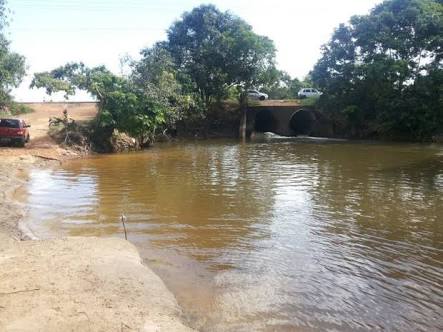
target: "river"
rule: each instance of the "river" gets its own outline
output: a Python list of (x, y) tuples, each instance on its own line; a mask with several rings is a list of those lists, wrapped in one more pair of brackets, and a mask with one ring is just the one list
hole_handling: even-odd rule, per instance
[(32, 231), (41, 238), (65, 236), (124, 236), (120, 215), (125, 214), (128, 239), (138, 247), (144, 260), (165, 282), (183, 308), (191, 325), (203, 331), (364, 331), (369, 330), (436, 331), (443, 327), (443, 147), (434, 145), (394, 144), (295, 139), (276, 139), (244, 143), (228, 140), (160, 144), (142, 153), (106, 155), (68, 162), (55, 169), (35, 169), (30, 172), (26, 198), (27, 213), (26, 222)]

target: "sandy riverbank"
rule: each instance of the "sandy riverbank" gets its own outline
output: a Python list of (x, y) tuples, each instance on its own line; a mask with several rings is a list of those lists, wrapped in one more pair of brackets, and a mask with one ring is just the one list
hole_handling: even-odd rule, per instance
[(0, 214), (0, 331), (192, 331), (182, 323), (182, 313), (173, 295), (166, 287), (160, 278), (144, 265), (135, 247), (127, 241), (115, 238), (72, 238), (44, 241), (30, 241), (28, 236), (20, 227), (20, 220), (24, 214), (23, 207), (14, 200), (14, 192), (26, 182), (25, 173), (27, 167), (49, 167), (48, 162), (32, 156), (2, 157), (0, 164), (0, 183), (1, 191)]
[[(193, 331), (182, 322), (182, 312), (173, 295), (166, 287), (160, 278), (144, 265), (135, 247), (127, 241), (115, 238), (85, 238), (79, 237), (53, 240), (33, 241), (19, 225), (27, 209), (14, 200), (15, 192), (26, 183), (26, 172), (31, 167), (48, 167), (63, 160), (76, 157), (75, 153), (62, 149), (43, 134), (43, 130), (37, 127), (41, 134), (37, 136), (37, 142), (25, 149), (0, 148), (0, 331)], [(41, 127), (46, 122), (40, 119)], [(41, 114), (46, 116), (43, 109)]]

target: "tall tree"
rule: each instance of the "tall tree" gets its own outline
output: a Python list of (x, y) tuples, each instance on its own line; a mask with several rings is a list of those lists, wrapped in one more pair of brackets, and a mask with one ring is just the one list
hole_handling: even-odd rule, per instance
[(369, 15), (352, 17), (348, 25), (341, 24), (335, 31), (329, 43), (323, 46), (323, 54), (311, 73), (314, 83), (323, 90), (324, 94), (320, 101), (324, 110), (330, 112), (335, 119), (348, 125), (347, 130), (358, 136), (379, 135), (386, 135), (417, 139), (427, 139), (434, 133), (443, 129), (442, 92), (443, 76), (442, 68), (443, 52), (443, 3), (438, 0), (388, 0), (375, 7)]
[(269, 70), (270, 77), (267, 83), (264, 83), (261, 87), (261, 91), (262, 91), (268, 94), (270, 99), (293, 99), (297, 98), (297, 94), (300, 89), (304, 86), (311, 86), (303, 82), (296, 78), (292, 78), (289, 74), (283, 71), (275, 69), (276, 70)]
[(162, 102), (146, 94), (129, 79), (115, 75), (102, 66), (91, 68), (86, 67), (83, 63), (68, 63), (49, 72), (36, 73), (31, 84), (31, 88), (45, 88), (48, 94), (60, 91), (65, 92), (67, 98), (75, 93), (77, 89), (87, 91), (99, 101), (99, 112), (97, 116), (97, 125), (96, 130), (110, 135), (113, 129), (117, 129), (139, 139), (141, 144), (151, 141), (157, 129), (165, 123), (165, 113), (169, 110)]
[(8, 23), (6, 6), (5, 4), (5, 0), (0, 0), (0, 109), (5, 108), (12, 100), (10, 94), (11, 88), (16, 87), (19, 85), (25, 73), (25, 62), (24, 57), (10, 50), (10, 43), (6, 38), (4, 30)]
[(167, 127), (173, 129), (177, 121), (182, 118), (182, 114), (195, 106), (195, 98), (190, 92), (192, 84), (188, 77), (184, 77), (177, 69), (173, 59), (163, 43), (156, 43), (153, 47), (144, 49), (140, 52), (143, 57), (138, 61), (134, 61), (131, 65), (132, 71), (130, 78), (134, 85), (143, 92), (145, 96), (163, 105), (168, 110), (165, 114)]
[(234, 85), (246, 88), (260, 84), (265, 78), (267, 71), (274, 67), (275, 49), (272, 41), (268, 38), (254, 33), (251, 26), (238, 17), (227, 12), (222, 12), (212, 5), (202, 5), (183, 15), (181, 19), (174, 23), (168, 30), (168, 48), (179, 70), (189, 76), (195, 83), (195, 87), (201, 98), (207, 105), (215, 99), (219, 99), (225, 96), (228, 89)]

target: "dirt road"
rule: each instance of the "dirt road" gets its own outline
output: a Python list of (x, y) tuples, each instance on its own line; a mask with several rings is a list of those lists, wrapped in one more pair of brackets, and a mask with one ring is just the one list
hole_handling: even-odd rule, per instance
[[(18, 241), (30, 238), (20, 225), (20, 222), (26, 212), (26, 206), (16, 200), (16, 192), (22, 187), (26, 185), (28, 169), (32, 167), (50, 167), (54, 162), (46, 159), (61, 160), (76, 156), (76, 153), (59, 147), (47, 134), (49, 117), (61, 116), (64, 104), (30, 104), (35, 112), (21, 117), (31, 124), (31, 143), (24, 148), (0, 147), (0, 331), (151, 331), (165, 331), (189, 332), (193, 330), (184, 325), (182, 311), (173, 295), (166, 287), (160, 278), (144, 265), (135, 247), (124, 239), (88, 238), (81, 237), (40, 241)], [(68, 104), (69, 115), (76, 120), (90, 120), (96, 115), (95, 103), (83, 104)]]
[(24, 156), (28, 155), (51, 159), (57, 159), (71, 153), (61, 148), (47, 135), (49, 120), (52, 117), (61, 117), (66, 106), (70, 117), (77, 121), (88, 120), (92, 120), (97, 113), (96, 103), (31, 103), (26, 105), (32, 108), (34, 112), (20, 116), (19, 117), (25, 120), (31, 126), (30, 130), (31, 140), (25, 148), (5, 147), (0, 147), (0, 158), (8, 156)]

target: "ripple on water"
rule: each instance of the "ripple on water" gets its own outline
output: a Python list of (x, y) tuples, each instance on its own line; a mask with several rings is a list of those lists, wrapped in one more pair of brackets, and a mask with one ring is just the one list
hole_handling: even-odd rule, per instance
[(438, 330), (442, 327), (443, 279), (443, 166), (441, 150), (412, 145), (363, 144), (289, 141), (242, 144), (219, 141), (160, 146), (143, 153), (101, 157), (71, 162), (56, 170), (34, 170), (30, 175), (28, 204), (31, 208), (28, 220), (33, 230), (43, 236), (66, 235), (124, 236), (119, 218), (122, 212), (126, 214), (129, 239), (134, 242), (175, 294), (196, 327), (206, 331), (247, 330), (406, 330), (423, 331)]

